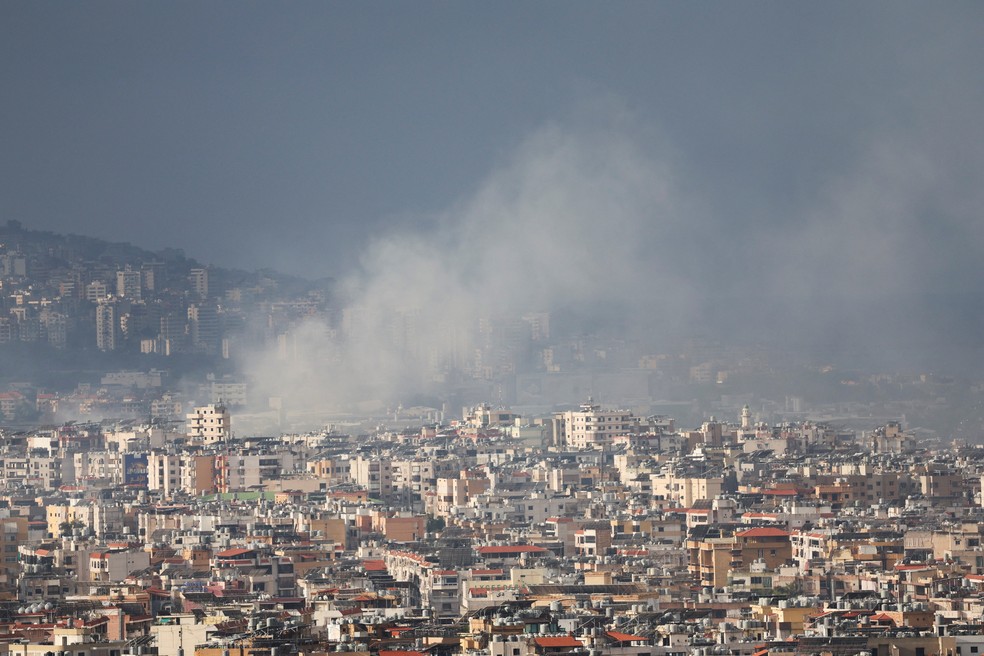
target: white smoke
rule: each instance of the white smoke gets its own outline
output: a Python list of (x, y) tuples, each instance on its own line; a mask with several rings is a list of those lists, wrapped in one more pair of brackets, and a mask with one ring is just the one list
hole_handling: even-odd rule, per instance
[(678, 266), (677, 241), (687, 229), (690, 210), (679, 196), (669, 165), (646, 154), (639, 145), (640, 135), (610, 123), (592, 127), (549, 125), (530, 137), (467, 198), (429, 222), (376, 238), (362, 259), (360, 271), (342, 284), (344, 312), (334, 324), (315, 318), (293, 328), (279, 348), (248, 359), (247, 372), (273, 395), (287, 397), (293, 407), (337, 407), (355, 401), (373, 399), (392, 402), (459, 373), (474, 375), (476, 351), (494, 325), (522, 326), (522, 315), (558, 311), (604, 323), (612, 313), (635, 313), (652, 323), (658, 314), (666, 322), (687, 313), (693, 293)]
[[(383, 406), (448, 389), (450, 385), (508, 374), (500, 361), (487, 361), (490, 343), (508, 353), (513, 336), (532, 329), (521, 318), (550, 315), (551, 331), (575, 332), (566, 321), (588, 328), (607, 324), (648, 339), (694, 331), (729, 339), (756, 339), (837, 354), (858, 353), (896, 364), (918, 343), (931, 361), (967, 332), (967, 321), (948, 323), (926, 319), (950, 316), (930, 310), (929, 296), (961, 281), (942, 248), (980, 255), (979, 188), (961, 181), (959, 168), (930, 143), (886, 137), (876, 139), (833, 179), (814, 181), (813, 201), (788, 216), (763, 216), (745, 220), (720, 212), (710, 216), (701, 202), (715, 193), (708, 180), (678, 180), (674, 159), (642, 129), (620, 115), (618, 120), (547, 125), (527, 139), (468, 196), (439, 216), (409, 222), (407, 227), (380, 235), (362, 257), (360, 269), (340, 286), (342, 312), (336, 318), (314, 318), (293, 327), (277, 347), (250, 356), (244, 368), (268, 395), (283, 397), (290, 408), (320, 409)], [(520, 337), (512, 356), (536, 358), (536, 352), (523, 352)]]

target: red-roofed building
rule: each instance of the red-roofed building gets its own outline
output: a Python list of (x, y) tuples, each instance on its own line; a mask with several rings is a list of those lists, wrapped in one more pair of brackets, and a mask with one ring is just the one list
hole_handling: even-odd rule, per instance
[(886, 613), (871, 615), (870, 620), (871, 624), (884, 627), (895, 627), (895, 619), (890, 615)]
[(648, 642), (647, 637), (623, 633), (616, 631), (607, 631), (605, 635), (612, 641), (616, 643), (633, 643)]
[(767, 488), (760, 490), (764, 497), (797, 497), (812, 496), (813, 490), (810, 490), (793, 486), (795, 487), (779, 487)]

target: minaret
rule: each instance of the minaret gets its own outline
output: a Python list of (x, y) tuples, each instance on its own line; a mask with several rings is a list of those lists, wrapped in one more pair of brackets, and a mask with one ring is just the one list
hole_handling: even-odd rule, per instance
[(747, 430), (751, 428), (751, 413), (748, 405), (746, 404), (743, 408), (741, 412), (741, 429)]

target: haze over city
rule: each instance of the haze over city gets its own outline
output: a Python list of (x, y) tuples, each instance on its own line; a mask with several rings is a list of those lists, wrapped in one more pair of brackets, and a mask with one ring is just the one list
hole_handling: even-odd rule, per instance
[[(587, 3), (418, 4), (40, 3), (5, 4), (0, 36), (7, 102), (1, 107), (0, 214), (33, 229), (82, 234), (156, 250), (176, 247), (203, 264), (249, 270), (272, 269), (314, 280), (329, 277), (334, 313), (295, 325), (289, 337), (295, 367), (285, 365), (284, 343), (237, 353), (242, 369), (276, 389), (325, 395), (336, 385), (390, 399), (422, 385), (421, 365), (457, 368), (481, 342), (480, 321), (549, 313), (556, 333), (606, 335), (659, 347), (695, 336), (730, 343), (769, 343), (831, 360), (887, 369), (973, 371), (981, 362), (982, 163), (981, 8), (978, 4), (865, 3), (700, 5), (659, 3), (610, 7)], [(393, 340), (392, 316), (413, 317), (409, 335)]]
[(7, 0), (0, 10), (0, 656), (973, 656), (984, 653), (984, 61), (984, 3), (863, 0), (810, 2), (367, 1)]

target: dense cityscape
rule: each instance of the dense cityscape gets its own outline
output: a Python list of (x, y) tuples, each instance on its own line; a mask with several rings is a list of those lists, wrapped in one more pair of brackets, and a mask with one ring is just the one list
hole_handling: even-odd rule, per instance
[(706, 2), (271, 0), (4, 0), (0, 10), (0, 656), (984, 656), (984, 85), (984, 2), (895, 0)]
[(859, 434), (810, 421), (766, 425), (745, 406), (733, 422), (709, 419), (695, 429), (678, 428), (672, 418), (603, 407), (590, 401), (574, 409), (532, 419), (488, 404), (464, 409), (461, 418), (357, 434), (334, 430), (267, 437), (234, 437), (235, 415), (219, 404), (195, 407), (182, 426), (128, 422), (77, 423), (3, 433), (3, 521), (2, 629), (12, 654), (296, 654), (336, 652), (408, 655), (647, 654), (968, 654), (984, 645), (984, 549), (981, 545), (983, 448), (918, 440), (896, 421)]
[[(417, 405), (306, 408), (298, 419), (283, 398), (256, 398), (257, 380), (237, 366), (234, 349), (266, 343), (288, 358), (291, 330), (314, 315), (328, 322), (346, 313), (332, 302), (331, 285), (203, 267), (175, 252), (151, 254), (127, 245), (34, 232), (11, 220), (2, 231), (3, 343), (10, 364), (25, 354), (77, 363), (51, 375), (8, 368), (0, 403), (4, 419), (0, 494), (4, 561), (0, 578), (0, 628), (8, 654), (78, 656), (362, 653), (386, 656), (515, 656), (585, 654), (599, 656), (821, 654), (968, 655), (984, 647), (984, 550), (982, 546), (984, 447), (910, 418), (931, 418), (983, 393), (981, 384), (932, 374), (864, 374), (811, 365), (756, 347), (688, 346), (679, 354), (642, 353), (594, 334), (556, 340), (546, 312), (507, 321), (509, 340), (488, 324), (485, 345), (455, 371), (444, 361), (425, 373), (431, 384)], [(316, 430), (297, 430), (316, 415), (325, 422)], [(454, 400), (485, 394), (486, 400), (455, 407)], [(619, 408), (576, 393), (618, 398)], [(414, 351), (406, 329), (398, 346)]]

